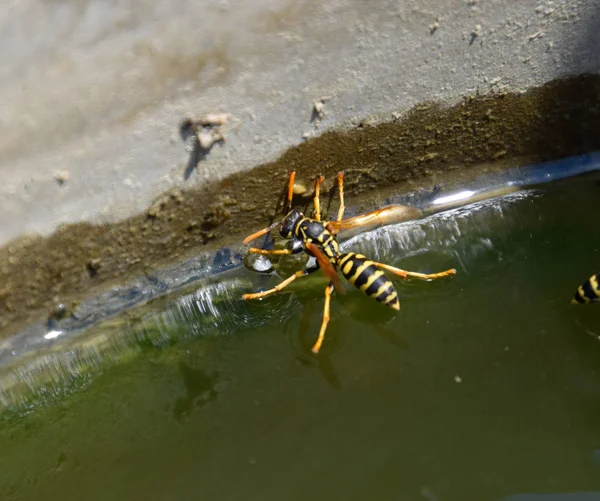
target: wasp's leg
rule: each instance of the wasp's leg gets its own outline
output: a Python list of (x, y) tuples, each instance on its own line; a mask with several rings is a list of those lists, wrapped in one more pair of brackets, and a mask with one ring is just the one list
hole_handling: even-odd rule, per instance
[(322, 322), (318, 338), (313, 347), (312, 352), (316, 354), (319, 352), (323, 342), (328, 323), (330, 319), (330, 299), (334, 286), (332, 282), (330, 282), (325, 289), (325, 301)]
[(285, 212), (288, 212), (292, 207), (293, 190), (294, 186), (296, 173), (295, 171), (291, 171), (289, 177), (288, 184), (286, 205)]
[(269, 255), (288, 255), (293, 253), (293, 249), (267, 249), (249, 248), (249, 252), (252, 253), (262, 254)]
[(343, 172), (338, 172), (337, 178), (338, 180), (338, 184), (340, 203), (340, 208), (339, 206), (337, 221), (341, 221), (343, 218), (344, 213), (345, 209), (344, 199), (343, 182), (343, 178), (344, 176)]
[(416, 272), (412, 272), (400, 269), (386, 264), (374, 262), (373, 264), (378, 267), (382, 268), (404, 278), (413, 277), (428, 280), (436, 279), (456, 274), (456, 270), (452, 269), (446, 270), (442, 272), (431, 274), (425, 274)]
[(319, 198), (320, 194), (320, 186), (324, 180), (324, 176), (319, 176), (316, 181), (315, 184), (314, 201), (315, 219), (318, 221), (322, 220), (321, 219), (320, 208), (320, 202)]
[(258, 299), (272, 294), (280, 291), (298, 278), (308, 275), (319, 269), (318, 267), (313, 267), (298, 271), (283, 281), (275, 287), (271, 289), (256, 293), (244, 294), (241, 298), (245, 300), (254, 299)]

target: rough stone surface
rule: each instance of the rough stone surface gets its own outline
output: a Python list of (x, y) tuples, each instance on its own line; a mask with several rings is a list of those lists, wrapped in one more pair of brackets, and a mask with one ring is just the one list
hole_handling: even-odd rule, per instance
[[(163, 190), (221, 180), (232, 174), (275, 159), (291, 146), (331, 128), (349, 127), (369, 117), (373, 122), (388, 121), (422, 101), (456, 102), (461, 96), (501, 88), (523, 90), (561, 76), (597, 71), (600, 66), (600, 6), (593, 0), (486, 1), (482, 0), (417, 0), (369, 2), (362, 0), (261, 0), (199, 0), (195, 2), (67, 0), (63, 1), (11, 0), (0, 13), (0, 97), (0, 245), (24, 233), (50, 234), (61, 222), (112, 221), (144, 211)], [(188, 168), (189, 154), (177, 131), (184, 116), (225, 111), (233, 116), (225, 128), (226, 144), (214, 146), (194, 169)]]

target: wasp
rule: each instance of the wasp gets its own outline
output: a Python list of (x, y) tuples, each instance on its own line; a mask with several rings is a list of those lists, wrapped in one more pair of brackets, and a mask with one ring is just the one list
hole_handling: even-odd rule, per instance
[(295, 180), (295, 171), (291, 171), (288, 182), (286, 210), (290, 209), (282, 220), (249, 236), (243, 241), (245, 245), (279, 227), (280, 236), (292, 242), (288, 248), (270, 250), (250, 248), (248, 252), (273, 255), (286, 255), (304, 252), (315, 259), (314, 264), (296, 272), (273, 288), (260, 292), (245, 294), (241, 297), (245, 300), (258, 299), (280, 291), (299, 278), (309, 275), (321, 269), (329, 281), (325, 289), (325, 300), (322, 321), (318, 337), (311, 351), (317, 355), (322, 345), (330, 318), (330, 299), (335, 287), (340, 293), (346, 292), (338, 277), (338, 271), (364, 294), (395, 310), (400, 310), (400, 305), (397, 292), (393, 284), (381, 270), (385, 270), (403, 278), (413, 277), (425, 280), (436, 279), (456, 274), (455, 268), (438, 273), (426, 274), (403, 270), (383, 263), (374, 262), (363, 255), (352, 252), (340, 253), (337, 235), (342, 230), (386, 224), (392, 219), (399, 208), (407, 209), (403, 206), (391, 206), (343, 220), (345, 209), (343, 184), (344, 174), (339, 172), (337, 178), (340, 203), (336, 220), (328, 221), (321, 221), (320, 199), (320, 187), (324, 180), (324, 176), (319, 176), (315, 183), (313, 203), (314, 207), (314, 218), (307, 217), (297, 209), (292, 208)]
[(600, 273), (598, 273), (593, 275), (581, 285), (577, 289), (572, 300), (572, 304), (583, 303), (597, 302), (600, 298)]

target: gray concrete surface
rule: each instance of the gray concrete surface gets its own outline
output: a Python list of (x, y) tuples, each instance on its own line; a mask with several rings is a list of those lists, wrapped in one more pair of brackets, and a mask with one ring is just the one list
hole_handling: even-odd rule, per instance
[[(425, 100), (458, 101), (462, 96), (504, 87), (523, 90), (561, 76), (596, 71), (600, 68), (600, 2), (596, 0), (466, 0), (419, 1), (318, 0), (199, 0), (195, 2), (109, 0), (9, 0), (0, 13), (0, 181), (0, 244), (27, 232), (50, 233), (59, 223), (114, 220), (140, 212), (162, 191), (175, 185), (200, 184), (276, 158), (287, 148), (331, 128), (349, 127), (361, 120), (387, 121)], [(226, 128), (227, 143), (214, 147), (186, 182), (184, 178), (189, 153), (179, 135), (179, 123), (186, 115), (225, 111), (233, 116)], [(321, 119), (311, 122), (314, 101), (327, 96)], [(69, 175), (62, 186), (55, 177)]]

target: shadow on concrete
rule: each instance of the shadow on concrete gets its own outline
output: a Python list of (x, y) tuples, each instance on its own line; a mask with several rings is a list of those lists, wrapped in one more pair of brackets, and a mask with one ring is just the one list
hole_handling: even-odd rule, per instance
[[(203, 161), (217, 143), (221, 145), (224, 143), (224, 137), (211, 126), (202, 126), (198, 127), (191, 119), (185, 119), (180, 126), (180, 135), (182, 140), (186, 143), (191, 145), (191, 149), (184, 174), (184, 180), (188, 180), (197, 167), (199, 163)], [(207, 139), (202, 139), (203, 135)]]

